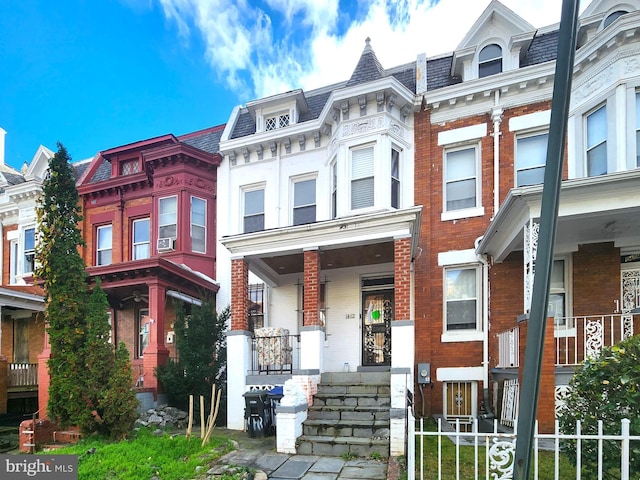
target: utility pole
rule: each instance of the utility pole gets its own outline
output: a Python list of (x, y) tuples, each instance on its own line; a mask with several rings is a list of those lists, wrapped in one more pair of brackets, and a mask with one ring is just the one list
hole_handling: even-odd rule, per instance
[(540, 226), (531, 305), (524, 362), (523, 381), (520, 391), (520, 403), (518, 416), (516, 448), (514, 462), (514, 480), (529, 480), (535, 421), (537, 417), (537, 410), (549, 295), (549, 289), (553, 260), (558, 210), (564, 160), (564, 153), (576, 43), (579, 4), (579, 0), (563, 0), (558, 45), (551, 111), (550, 127), (541, 207)]

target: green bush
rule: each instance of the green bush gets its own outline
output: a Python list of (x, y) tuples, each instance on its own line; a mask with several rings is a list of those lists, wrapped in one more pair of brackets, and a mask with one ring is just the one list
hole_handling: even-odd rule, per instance
[(199, 410), (199, 395), (205, 398), (205, 415), (209, 414), (212, 388), (214, 384), (223, 391), (218, 420), (225, 419), (226, 391), (226, 328), (230, 313), (229, 306), (217, 314), (212, 302), (203, 302), (202, 306), (192, 306), (191, 313), (187, 314), (182, 304), (177, 304), (175, 327), (177, 359), (168, 359), (167, 364), (156, 369), (156, 376), (162, 384), (172, 404), (177, 407), (187, 409), (189, 395), (194, 395), (194, 409)]
[[(604, 433), (611, 435), (620, 434), (621, 419), (630, 419), (630, 435), (640, 435), (640, 335), (627, 339), (614, 346), (603, 349), (599, 356), (587, 359), (575, 374), (570, 383), (570, 391), (566, 399), (566, 403), (559, 413), (560, 427), (563, 433), (574, 434), (576, 430), (576, 421), (580, 421), (582, 434), (598, 434), (598, 421), (602, 420)], [(598, 442), (582, 440), (579, 452), (575, 441), (565, 441), (565, 448), (568, 455), (575, 463), (580, 452), (586, 478), (596, 474), (598, 457)], [(605, 478), (619, 478), (621, 441), (603, 441), (603, 467)], [(630, 472), (640, 473), (640, 445), (636, 442), (630, 448)]]

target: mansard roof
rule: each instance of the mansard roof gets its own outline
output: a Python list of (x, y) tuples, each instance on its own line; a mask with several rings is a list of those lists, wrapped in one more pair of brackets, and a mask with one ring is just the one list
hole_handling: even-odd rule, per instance
[(179, 141), (209, 153), (214, 154), (219, 152), (219, 147), (220, 139), (224, 130), (225, 124), (194, 132), (177, 137)]
[[(364, 84), (384, 78), (393, 77), (411, 92), (416, 94), (416, 64), (412, 62), (387, 69), (384, 69), (378, 60), (368, 38), (365, 47), (355, 68), (349, 80), (305, 92), (296, 89), (295, 94), (303, 95), (306, 103), (305, 109), (299, 112), (298, 124), (311, 121), (317, 120), (334, 92), (339, 90)], [(231, 140), (255, 134), (256, 130), (255, 118), (250, 108), (244, 107), (239, 109), (237, 117), (228, 138)], [(252, 106), (264, 101), (271, 101), (271, 97), (247, 103)], [(281, 95), (289, 95), (295, 92), (288, 92)]]

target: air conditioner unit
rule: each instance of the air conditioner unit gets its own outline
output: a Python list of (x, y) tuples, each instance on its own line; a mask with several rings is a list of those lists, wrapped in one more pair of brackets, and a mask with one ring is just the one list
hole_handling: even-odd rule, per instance
[(172, 238), (169, 237), (165, 238), (159, 238), (157, 242), (157, 251), (161, 253), (162, 252), (167, 252), (172, 251), (174, 250), (174, 246), (175, 240)]

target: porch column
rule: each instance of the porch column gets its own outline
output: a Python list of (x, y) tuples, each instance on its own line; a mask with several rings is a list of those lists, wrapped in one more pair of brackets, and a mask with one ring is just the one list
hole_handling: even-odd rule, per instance
[(165, 345), (165, 311), (166, 291), (165, 287), (157, 284), (151, 284), (149, 287), (149, 317), (148, 321), (149, 335), (149, 342), (143, 353), (144, 386), (152, 388), (154, 393), (154, 399), (158, 401), (158, 394), (163, 393), (162, 386), (154, 374), (155, 368), (161, 365), (165, 365), (170, 352)]
[(391, 356), (391, 397), (390, 420), (390, 455), (395, 456), (406, 455), (405, 451), (407, 428), (407, 422), (413, 420), (407, 418), (407, 395), (414, 392), (413, 370), (414, 364), (414, 321), (411, 316), (412, 281), (411, 260), (411, 236), (394, 238), (394, 319), (392, 323)]
[(48, 414), (47, 409), (49, 397), (50, 378), (47, 363), (51, 357), (51, 348), (47, 329), (48, 327), (45, 323), (45, 331), (43, 345), (43, 351), (38, 356), (38, 402), (39, 418), (47, 418)]
[(320, 259), (319, 250), (317, 247), (304, 250), (304, 294), (303, 317), (303, 326), (301, 330), (301, 361), (300, 366), (302, 370), (315, 370), (322, 371), (323, 359), (324, 340), (325, 336), (323, 327), (320, 323), (319, 309), (320, 305)]
[(247, 391), (246, 382), (247, 371), (251, 370), (251, 334), (249, 330), (248, 311), (249, 303), (248, 278), (249, 270), (247, 261), (243, 258), (236, 258), (231, 260), (231, 331), (227, 332), (227, 428), (238, 430), (244, 430), (244, 399), (242, 395)]

